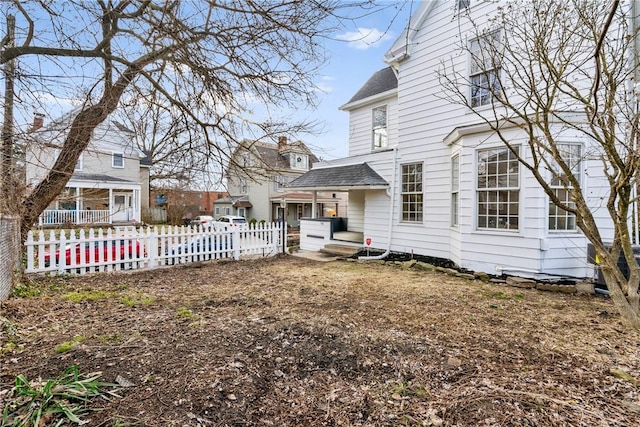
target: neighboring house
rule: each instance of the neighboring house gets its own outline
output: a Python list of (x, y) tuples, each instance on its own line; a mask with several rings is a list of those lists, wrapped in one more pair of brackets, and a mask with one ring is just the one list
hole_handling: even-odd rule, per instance
[(229, 165), (225, 172), (229, 192), (229, 196), (215, 202), (214, 216), (236, 215), (260, 221), (275, 221), (285, 219), (288, 225), (294, 227), (298, 227), (300, 218), (312, 215), (312, 206), (316, 206), (323, 215), (331, 215), (346, 209), (345, 201), (337, 197), (335, 192), (321, 193), (314, 200), (311, 194), (291, 190), (286, 187), (288, 183), (309, 170), (318, 159), (302, 141), (291, 142), (285, 137), (280, 137), (277, 144), (268, 142), (244, 140), (233, 152)]
[(216, 191), (208, 191), (186, 190), (170, 188), (158, 188), (151, 191), (152, 213), (154, 209), (164, 210), (165, 214), (164, 217), (172, 223), (180, 223), (185, 222), (199, 215), (213, 215), (215, 204), (228, 195), (226, 192)]
[[(107, 119), (94, 130), (92, 138), (86, 150), (81, 154), (74, 171), (64, 190), (40, 216), (38, 225), (84, 224), (111, 224), (140, 222), (142, 206), (148, 207), (149, 197), (149, 171), (150, 163), (144, 154), (133, 144), (133, 132), (118, 122)], [(54, 164), (71, 122), (78, 111), (74, 110), (55, 121), (45, 126), (42, 115), (36, 115), (33, 127), (25, 144), (26, 174), (26, 185), (34, 185), (42, 179)]]
[[(347, 228), (356, 245), (451, 260), (461, 268), (493, 274), (509, 274), (540, 278), (557, 276), (582, 278), (593, 276), (593, 266), (587, 263), (587, 240), (579, 231), (571, 214), (555, 208), (534, 178), (514, 158), (497, 137), (469, 110), (446, 99), (436, 73), (443, 63), (454, 61), (471, 72), (469, 57), (458, 50), (461, 41), (468, 40), (472, 43), (472, 29), (468, 21), (455, 19), (455, 6), (467, 8), (472, 17), (483, 19), (495, 12), (498, 5), (494, 2), (430, 2), (422, 2), (412, 18), (410, 29), (400, 36), (385, 56), (388, 67), (376, 72), (341, 109), (349, 113), (349, 158), (315, 164), (312, 170), (288, 184), (293, 191), (344, 192), (348, 194)], [(579, 156), (585, 142), (568, 136), (567, 142), (581, 166), (582, 179), (589, 179), (589, 197), (595, 205), (608, 188), (602, 177), (601, 165)], [(301, 249), (316, 250), (339, 239), (332, 238), (331, 221), (313, 215), (301, 221)], [(490, 94), (479, 81), (477, 90), (468, 95), (476, 106), (490, 103)], [(513, 140), (523, 137), (514, 127)]]

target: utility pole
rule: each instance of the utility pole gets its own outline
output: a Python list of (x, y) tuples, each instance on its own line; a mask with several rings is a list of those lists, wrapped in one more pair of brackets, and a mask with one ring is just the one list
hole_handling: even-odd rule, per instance
[[(14, 119), (13, 115), (14, 105), (14, 92), (15, 64), (13, 59), (9, 59), (4, 65), (5, 86), (4, 113), (4, 118), (2, 132), (2, 145), (0, 151), (0, 212), (8, 213), (11, 207), (10, 202), (13, 189), (14, 174), (13, 167), (13, 158), (14, 136), (13, 125)], [(2, 49), (15, 47), (15, 16), (7, 15), (7, 33), (2, 42)]]

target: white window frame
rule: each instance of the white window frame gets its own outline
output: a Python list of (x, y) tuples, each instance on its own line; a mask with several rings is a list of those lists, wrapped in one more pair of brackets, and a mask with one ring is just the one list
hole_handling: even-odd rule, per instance
[(216, 216), (219, 216), (220, 212), (220, 207), (215, 207), (214, 211)]
[[(115, 168), (119, 168), (121, 169), (125, 167), (125, 160), (124, 153), (120, 152), (113, 152), (112, 155), (112, 167)], [(121, 159), (121, 165), (116, 165), (116, 160), (117, 158)]]
[(459, 203), (460, 181), (460, 153), (455, 153), (451, 158), (451, 212), (450, 225), (453, 227), (459, 227)]
[[(372, 108), (372, 149), (375, 150), (384, 149), (388, 147), (388, 108), (387, 104)], [(376, 112), (384, 112), (384, 123), (378, 121), (378, 117)]]
[(223, 208), (225, 209), (225, 215), (230, 215), (230, 211), (231, 209), (232, 208), (228, 207)]
[[(549, 196), (548, 211), (548, 229), (550, 233), (574, 233), (578, 232), (575, 215), (555, 205)], [(563, 159), (574, 172), (573, 175), (579, 183), (582, 183), (581, 171), (582, 155), (582, 145), (578, 143), (556, 143), (557, 147)], [(551, 172), (552, 175), (549, 182), (549, 186), (553, 189), (559, 199), (569, 206), (575, 206), (575, 203), (571, 201), (571, 192), (575, 189), (572, 187), (565, 187), (559, 177), (564, 174), (558, 168), (558, 172)]]
[(76, 163), (75, 168), (74, 166), (74, 171), (82, 171), (83, 169), (83, 154), (80, 154)]
[(247, 180), (243, 178), (240, 178), (239, 182), (240, 186), (240, 193), (242, 194), (246, 194), (248, 191), (248, 187)]
[[(505, 146), (476, 150), (476, 168), (475, 172), (476, 190), (476, 229), (484, 231), (502, 231), (519, 232), (521, 207), (520, 198), (520, 165), (515, 154)], [(517, 151), (520, 152), (520, 147), (516, 146)]]
[(491, 105), (496, 94), (501, 91), (500, 85), (501, 63), (500, 58), (495, 58), (483, 48), (483, 44), (490, 38), (495, 39), (490, 42), (494, 44), (500, 43), (501, 33), (499, 30), (494, 30), (473, 39), (469, 43), (469, 105), (473, 108), (479, 108), (485, 106)]
[(400, 181), (401, 189), (401, 222), (408, 223), (423, 223), (424, 219), (424, 167), (422, 162), (415, 162), (400, 165), (400, 171), (401, 177)]

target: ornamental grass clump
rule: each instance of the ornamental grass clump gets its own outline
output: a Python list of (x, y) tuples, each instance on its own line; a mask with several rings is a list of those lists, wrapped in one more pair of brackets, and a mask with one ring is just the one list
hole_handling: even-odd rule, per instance
[(93, 398), (100, 397), (107, 400), (111, 397), (119, 397), (112, 389), (118, 385), (100, 381), (101, 372), (97, 372), (86, 374), (81, 374), (76, 366), (70, 366), (57, 378), (44, 381), (40, 380), (31, 382), (23, 375), (18, 375), (14, 386), (0, 402), (4, 404), (4, 409), (2, 413), (2, 426), (21, 427), (39, 426), (44, 425), (59, 426), (69, 422), (79, 424), (88, 423), (80, 418), (94, 409), (87, 407)]

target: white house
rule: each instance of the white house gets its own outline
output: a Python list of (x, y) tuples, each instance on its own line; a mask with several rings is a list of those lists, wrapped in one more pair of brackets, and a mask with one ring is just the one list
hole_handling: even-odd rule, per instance
[[(592, 277), (595, 269), (587, 261), (587, 241), (576, 227), (573, 215), (554, 207), (529, 171), (525, 170), (493, 132), (465, 107), (446, 99), (437, 73), (444, 64), (452, 64), (472, 74), (469, 52), (459, 51), (461, 43), (477, 43), (469, 19), (456, 19), (462, 8), (479, 26), (495, 13), (499, 3), (475, 1), (422, 1), (411, 20), (410, 25), (387, 52), (384, 59), (389, 66), (375, 73), (341, 109), (349, 113), (349, 157), (316, 164), (312, 170), (289, 184), (290, 189), (310, 191), (343, 191), (349, 194), (347, 224), (358, 245), (386, 251), (409, 253), (450, 260), (461, 268), (493, 274), (508, 274), (539, 278), (558, 277)], [(587, 180), (588, 197), (596, 205), (608, 187), (602, 176), (601, 164), (581, 157), (586, 141), (567, 132), (565, 138), (579, 161), (582, 180)], [(318, 216), (303, 219), (300, 233), (302, 250), (317, 250), (334, 241), (329, 219)], [(468, 95), (476, 107), (491, 103), (490, 92), (481, 88)], [(526, 137), (517, 127), (507, 131), (512, 142)], [(520, 149), (527, 156), (524, 139)], [(602, 224), (607, 213), (602, 209)]]
[[(63, 191), (40, 216), (38, 225), (130, 223), (140, 221), (143, 206), (148, 207), (149, 193), (149, 171), (150, 163), (143, 153), (136, 147), (132, 137), (132, 131), (118, 122), (107, 119), (95, 129), (88, 147), (81, 155), (76, 165), (75, 170)], [(42, 115), (37, 114), (25, 148), (27, 185), (34, 185), (41, 180), (54, 164), (69, 126), (76, 112), (75, 110), (44, 126)]]

